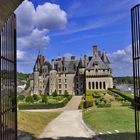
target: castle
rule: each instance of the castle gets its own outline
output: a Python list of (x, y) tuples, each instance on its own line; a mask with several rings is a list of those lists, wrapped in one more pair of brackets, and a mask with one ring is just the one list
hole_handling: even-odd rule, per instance
[(71, 56), (70, 60), (64, 57), (55, 59), (52, 59), (51, 63), (47, 61), (45, 61), (45, 57), (43, 55), (39, 54), (35, 63), (33, 70), (33, 80), (31, 81), (32, 93), (35, 94), (47, 94), (51, 95), (55, 90), (59, 94), (64, 94), (65, 91), (68, 91), (69, 94), (74, 95), (79, 95), (84, 94), (86, 90), (105, 90), (113, 87), (112, 72), (112, 70), (110, 62), (105, 52), (101, 53), (101, 51), (98, 51), (96, 45), (94, 45), (93, 48), (93, 55), (91, 56), (84, 55), (84, 57), (79, 60), (77, 60), (75, 56)]

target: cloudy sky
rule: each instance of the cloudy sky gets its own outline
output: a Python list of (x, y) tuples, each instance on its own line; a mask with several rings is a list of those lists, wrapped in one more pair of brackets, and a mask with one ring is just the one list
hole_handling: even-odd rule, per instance
[(92, 55), (92, 45), (97, 44), (99, 49), (107, 53), (112, 63), (113, 71), (113, 76), (125, 76), (132, 75), (132, 69), (131, 46), (131, 27), (130, 10), (133, 6), (139, 2), (139, 0), (25, 0), (19, 7), (15, 12), (17, 15), (17, 30), (18, 34), (17, 43), (18, 48), (17, 52), (18, 62), (18, 71), (28, 73), (32, 72), (33, 65), (40, 49), (41, 54), (45, 55), (46, 60), (52, 61), (50, 60), (59, 56), (67, 56), (76, 55), (78, 59), (85, 54)]

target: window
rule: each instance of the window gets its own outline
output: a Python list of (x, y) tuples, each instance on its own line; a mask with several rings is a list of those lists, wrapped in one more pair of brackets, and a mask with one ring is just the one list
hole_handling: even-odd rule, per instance
[(98, 72), (98, 69), (96, 69), (96, 72)]
[(65, 79), (65, 84), (67, 81), (67, 79)]
[(57, 79), (59, 80), (59, 83), (61, 83), (61, 79)]
[(67, 84), (65, 84), (65, 88), (67, 88)]
[(61, 84), (59, 84), (59, 88), (61, 88)]
[(94, 86), (94, 82), (92, 82), (92, 89), (96, 88)]
[(106, 89), (106, 84), (107, 83), (103, 82), (103, 89)]
[(59, 94), (63, 93), (61, 92), (63, 91), (59, 90)]
[(100, 82), (100, 89), (102, 89), (102, 82)]
[(90, 81), (88, 87), (89, 85), (89, 89), (91, 89), (91, 83)]
[(98, 82), (96, 82), (96, 89), (98, 89)]
[(61, 77), (61, 74), (59, 74), (59, 77)]

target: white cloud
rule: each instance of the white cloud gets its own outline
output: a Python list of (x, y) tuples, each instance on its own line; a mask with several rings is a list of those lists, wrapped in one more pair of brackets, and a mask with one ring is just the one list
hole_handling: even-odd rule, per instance
[(116, 76), (125, 76), (132, 75), (133, 70), (132, 63), (132, 49), (130, 44), (129, 46), (128, 46), (125, 48), (121, 50), (117, 50), (117, 51), (107, 55), (109, 56), (112, 66), (113, 70), (113, 75)]
[(20, 50), (17, 50), (17, 59), (23, 59), (25, 54), (25, 52)]
[(31, 2), (27, 0), (25, 0), (19, 7), (16, 11), (17, 19), (17, 26), (18, 36), (23, 36), (28, 34), (32, 31), (34, 27), (34, 23), (35, 9), (32, 2)]
[(61, 9), (59, 5), (54, 4), (50, 3), (46, 3), (43, 5), (39, 5), (36, 9), (35, 18), (35, 22), (37, 26), (37, 27), (42, 29), (43, 28), (51, 29), (58, 28), (64, 28), (66, 26), (67, 22), (67, 16), (66, 12)]
[(20, 49), (25, 50), (34, 50), (38, 49), (39, 51), (39, 47), (41, 49), (46, 47), (49, 43), (50, 39), (48, 35), (47, 37), (48, 30), (46, 29), (45, 29), (41, 31), (36, 28), (31, 32), (32, 33), (27, 36), (20, 37), (17, 39), (17, 43)]
[(42, 5), (38, 5), (36, 9), (34, 7), (33, 3), (31, 1), (25, 0), (19, 7), (16, 11), (17, 19), (18, 32), (18, 36), (21, 36), (26, 35), (32, 31), (34, 27), (38, 27), (37, 28), (42, 30), (43, 29), (60, 29), (65, 27), (67, 23), (67, 15), (65, 11), (61, 9), (59, 5), (54, 4), (50, 3), (47, 2)]
[(126, 54), (125, 50), (119, 50), (113, 53), (115, 55), (125, 55)]

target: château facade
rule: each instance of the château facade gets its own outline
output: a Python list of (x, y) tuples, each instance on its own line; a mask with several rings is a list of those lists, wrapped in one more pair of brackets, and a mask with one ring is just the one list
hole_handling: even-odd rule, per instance
[(83, 94), (87, 90), (105, 90), (113, 87), (112, 72), (112, 70), (110, 62), (105, 52), (101, 53), (101, 51), (98, 51), (96, 45), (94, 45), (93, 48), (93, 55), (91, 56), (84, 55), (84, 57), (79, 60), (77, 60), (75, 56), (71, 56), (70, 60), (64, 57), (60, 57), (56, 59), (52, 59), (51, 64), (49, 61), (45, 61), (45, 57), (43, 55), (39, 54), (35, 63), (32, 76), (33, 78), (31, 81), (31, 85), (32, 93), (35, 94), (46, 94), (44, 93), (51, 95), (55, 90), (59, 94), (64, 94), (65, 91), (68, 91), (69, 94), (74, 95), (79, 95)]

